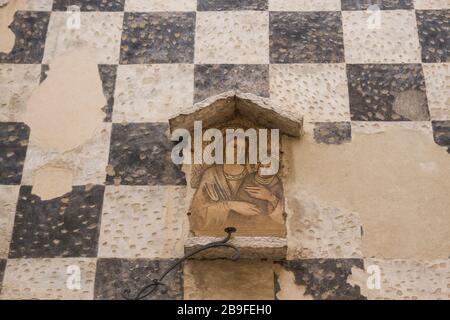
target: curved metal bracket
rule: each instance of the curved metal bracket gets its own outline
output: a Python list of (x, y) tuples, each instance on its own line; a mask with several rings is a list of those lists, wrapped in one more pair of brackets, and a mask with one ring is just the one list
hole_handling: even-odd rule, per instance
[(237, 232), (236, 228), (232, 227), (228, 227), (224, 230), (228, 235), (223, 239), (219, 241), (212, 242), (203, 246), (199, 248), (179, 259), (169, 266), (169, 267), (158, 279), (153, 279), (151, 283), (143, 287), (139, 290), (135, 296), (131, 296), (131, 292), (128, 288), (123, 291), (122, 295), (124, 299), (129, 300), (141, 300), (154, 293), (159, 287), (163, 287), (163, 292), (167, 292), (168, 288), (166, 284), (162, 282), (165, 277), (179, 265), (191, 257), (201, 252), (212, 248), (219, 247), (225, 247), (230, 248), (234, 250), (235, 254), (228, 259), (235, 261), (239, 259), (240, 255), (239, 249), (232, 245), (227, 243), (231, 238), (232, 233)]

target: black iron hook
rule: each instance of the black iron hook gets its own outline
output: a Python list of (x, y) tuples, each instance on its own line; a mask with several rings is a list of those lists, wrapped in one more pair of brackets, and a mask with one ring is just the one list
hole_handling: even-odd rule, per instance
[(127, 288), (122, 293), (123, 298), (127, 300), (142, 300), (156, 291), (158, 287), (162, 287), (163, 293), (167, 292), (168, 288), (166, 284), (162, 282), (165, 277), (180, 264), (191, 257), (203, 251), (207, 250), (211, 248), (220, 247), (225, 247), (233, 249), (235, 252), (235, 254), (229, 258), (234, 261), (239, 259), (240, 255), (239, 249), (232, 245), (227, 243), (231, 238), (232, 233), (237, 232), (236, 228), (232, 227), (228, 227), (224, 230), (228, 235), (223, 239), (219, 241), (212, 242), (203, 246), (184, 256), (173, 263), (169, 267), (158, 279), (153, 279), (151, 283), (143, 287), (139, 290), (135, 296), (131, 296), (131, 290)]

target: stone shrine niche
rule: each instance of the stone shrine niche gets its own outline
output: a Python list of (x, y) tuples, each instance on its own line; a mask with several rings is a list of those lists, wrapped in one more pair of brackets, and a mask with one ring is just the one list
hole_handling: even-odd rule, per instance
[[(300, 137), (302, 130), (302, 116), (294, 114), (270, 103), (268, 99), (249, 94), (231, 91), (208, 99), (195, 105), (192, 109), (169, 120), (170, 128), (172, 134), (182, 129), (190, 134), (190, 144), (184, 145), (183, 156), (190, 159), (183, 166), (191, 191), (190, 208), (188, 213), (189, 219), (190, 235), (185, 245), (185, 251), (188, 253), (209, 242), (222, 238), (226, 235), (224, 229), (228, 227), (237, 228), (230, 242), (239, 248), (243, 258), (285, 259), (287, 250), (286, 231), (286, 212), (283, 182), (284, 170), (282, 135), (293, 137)], [(201, 253), (199, 258), (218, 258), (227, 254), (223, 247)], [(223, 159), (222, 164), (202, 157), (204, 149), (210, 151), (212, 146), (216, 149), (212, 153), (214, 160)], [(226, 139), (226, 133), (236, 133), (232, 139)], [(222, 143), (216, 144), (217, 137), (223, 137)], [(265, 154), (270, 158), (263, 160)], [(265, 145), (267, 149), (260, 150)]]

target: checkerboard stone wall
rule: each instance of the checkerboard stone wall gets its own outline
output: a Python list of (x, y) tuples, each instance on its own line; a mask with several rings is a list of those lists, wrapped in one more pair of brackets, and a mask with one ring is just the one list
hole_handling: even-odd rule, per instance
[[(183, 255), (183, 242), (186, 235), (186, 178), (180, 168), (170, 161), (171, 142), (167, 138), (168, 118), (196, 102), (229, 89), (250, 92), (299, 109), (315, 127), (313, 134), (317, 143), (336, 144), (351, 142), (351, 125), (360, 122), (419, 122), (430, 126), (436, 144), (450, 149), (450, 6), (447, 0), (239, 0), (41, 0), (27, 2), (27, 7), (16, 13), (10, 27), (17, 39), (11, 53), (0, 53), (0, 275), (1, 299), (35, 298), (119, 299), (124, 288), (136, 289), (138, 284), (161, 272), (172, 260)], [(106, 101), (103, 131), (79, 151), (65, 156), (78, 167), (72, 192), (45, 202), (31, 193), (31, 172), (56, 155), (28, 143), (29, 129), (23, 122), (26, 102), (34, 88), (44, 81), (51, 61), (78, 41), (87, 42), (96, 52)], [(313, 251), (300, 259), (274, 264), (260, 263), (261, 277), (255, 277), (255, 285), (261, 286), (264, 297), (288, 297), (282, 286), (288, 280), (306, 289), (305, 294), (316, 299), (373, 299), (349, 282), (352, 272), (368, 263), (367, 257), (327, 257)], [(434, 287), (414, 287), (420, 297), (448, 297), (449, 266), (446, 260), (420, 265), (407, 261), (394, 263), (380, 259), (379, 264), (386, 266), (385, 285), (397, 286), (396, 270), (429, 270), (423, 281), (434, 281)], [(168, 281), (170, 290), (155, 297), (162, 299), (196, 298), (206, 284), (198, 279), (198, 272), (207, 272), (205, 265), (215, 262), (192, 263), (172, 273)], [(67, 8), (72, 4), (81, 8), (81, 30), (68, 30), (65, 25)], [(377, 3), (383, 12), (379, 29), (366, 29), (367, 7)], [(71, 290), (66, 285), (69, 266), (77, 266), (81, 273), (81, 290)], [(394, 103), (412, 91), (416, 95), (406, 111)], [(243, 286), (239, 294), (251, 293), (249, 287)], [(380, 293), (381, 297), (392, 297), (390, 290)]]

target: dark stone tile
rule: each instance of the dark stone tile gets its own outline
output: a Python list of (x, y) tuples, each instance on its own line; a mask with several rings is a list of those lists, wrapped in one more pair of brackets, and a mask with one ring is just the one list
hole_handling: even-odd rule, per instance
[(420, 43), (422, 52), (422, 61), (431, 63), (436, 62), (450, 62), (450, 10), (416, 10), (416, 16)]
[(344, 62), (344, 50), (342, 25), (340, 12), (270, 12), (270, 59), (271, 63), (333, 63)]
[(42, 60), (44, 52), (47, 30), (50, 16), (50, 12), (18, 11), (14, 15), (14, 20), (9, 27), (14, 33), (16, 37), (14, 46), (11, 52), (7, 54), (0, 52), (0, 63), (40, 64)]
[(120, 64), (139, 64), (162, 63), (192, 63), (194, 56), (195, 12), (169, 12), (147, 13), (129, 13), (125, 13), (121, 45), (120, 60)]
[[(116, 300), (123, 299), (122, 293), (128, 289), (133, 297), (136, 295), (139, 289), (146, 285), (151, 283), (153, 279), (159, 278), (167, 269), (173, 261), (169, 260), (131, 259), (119, 259), (115, 258), (109, 259), (102, 258), (97, 261), (96, 274), (94, 292), (94, 299), (99, 300)], [(151, 295), (146, 298), (148, 300), (181, 300), (183, 297), (182, 267), (178, 267), (169, 273), (163, 281), (167, 286), (166, 290), (160, 287)]]
[(347, 65), (347, 74), (349, 86), (349, 91), (351, 119), (358, 121), (425, 121), (430, 119), (429, 114), (423, 72), (420, 64), (375, 64), (359, 65)]
[(314, 129), (314, 138), (317, 143), (334, 144), (341, 144), (346, 143), (351, 141), (351, 122), (322, 122), (320, 123), (316, 123)]
[(4, 274), (6, 266), (6, 264), (7, 260), (5, 259), (0, 259), (0, 294), (2, 290), (2, 286)]
[(105, 117), (104, 122), (112, 122), (112, 114), (114, 102), (115, 85), (117, 74), (117, 65), (99, 65), (99, 71), (102, 83), (103, 91), (105, 97), (108, 103), (102, 109), (105, 113)]
[(195, 85), (194, 98), (195, 102), (201, 101), (211, 96), (230, 90), (239, 90), (243, 92), (253, 93), (260, 96), (269, 97), (269, 65), (227, 65), (195, 65), (194, 75), (195, 79)]
[(347, 283), (347, 279), (351, 273), (351, 269), (354, 267), (362, 269), (365, 267), (362, 259), (307, 259), (305, 260), (287, 261), (282, 264), (286, 269), (294, 273), (296, 285), (306, 286), (305, 295), (310, 295), (316, 300), (366, 300), (366, 297), (362, 296), (358, 285), (354, 287)]
[(268, 10), (268, 0), (197, 0), (197, 11), (221, 11), (242, 10)]
[(171, 152), (174, 145), (170, 140), (168, 134), (168, 124), (162, 123), (132, 123), (128, 124), (113, 124), (112, 131), (109, 164), (114, 171), (113, 175), (108, 174), (106, 180), (107, 184), (138, 185), (185, 185), (186, 181), (180, 165), (175, 165), (172, 161), (171, 156)]
[(42, 202), (40, 198), (31, 193), (32, 186), (22, 186), (20, 190), (9, 254), (9, 258), (40, 258), (63, 257), (95, 257), (97, 253), (99, 232), (104, 190), (104, 186), (98, 185), (94, 186), (74, 186), (72, 191), (58, 198)]
[[(105, 113), (105, 117), (104, 122), (112, 122), (112, 114), (114, 102), (115, 83), (117, 75), (117, 65), (98, 65), (100, 78), (101, 78), (103, 90), (104, 95), (107, 101), (106, 105), (102, 109)], [(42, 83), (47, 77), (47, 73), (49, 70), (49, 65), (45, 64), (41, 64), (41, 71), (40, 82)]]
[(22, 173), (27, 149), (30, 130), (28, 126), (23, 123), (3, 122), (5, 123), (0, 123), (0, 184), (7, 185), (16, 185), (20, 184), (22, 177)]
[(125, 0), (53, 0), (53, 11), (66, 11), (69, 6), (76, 6), (80, 7), (80, 11), (104, 11), (115, 12), (124, 10), (124, 6)]
[(408, 9), (414, 9), (414, 5), (413, 0), (341, 0), (341, 6), (342, 10), (367, 10), (369, 6), (374, 5), (378, 5), (381, 10), (385, 10)]
[(448, 121), (432, 121), (432, 125), (433, 131), (434, 140), (438, 145), (448, 147), (448, 151), (450, 154), (450, 120)]

